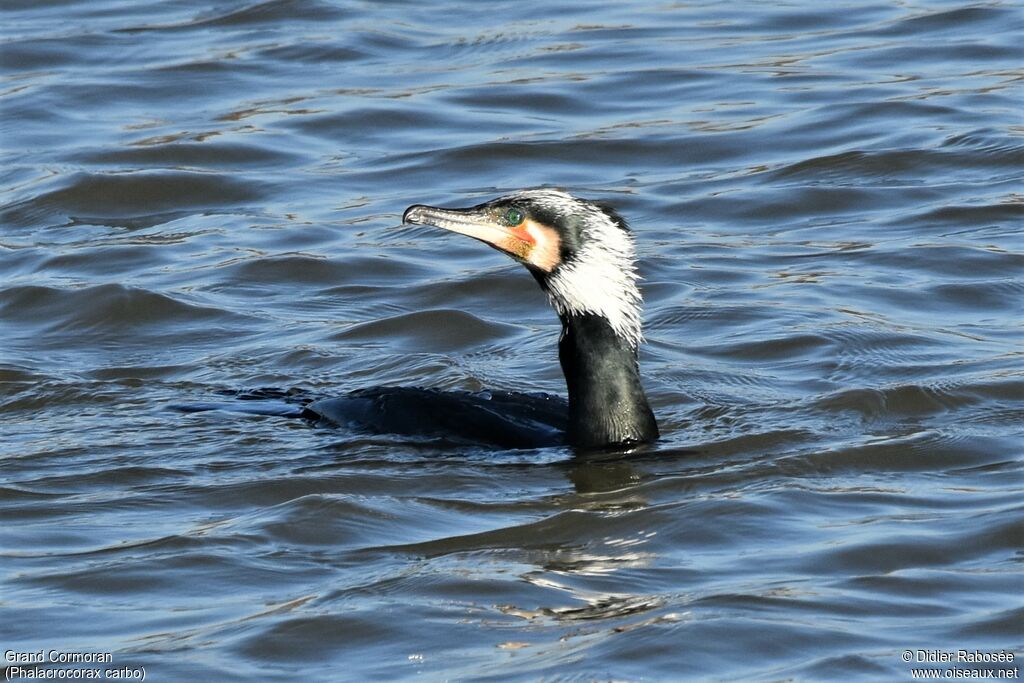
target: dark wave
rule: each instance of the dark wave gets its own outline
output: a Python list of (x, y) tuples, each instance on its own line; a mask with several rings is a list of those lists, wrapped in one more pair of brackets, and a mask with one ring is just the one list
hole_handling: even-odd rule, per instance
[(260, 195), (259, 187), (252, 183), (213, 174), (159, 171), (126, 173), (81, 173), (59, 181), (47, 181), (48, 188), (37, 192), (33, 196), (8, 204), (0, 213), (0, 219), (9, 224), (26, 227), (36, 226), (40, 224), (61, 225), (72, 219), (131, 227), (143, 224), (151, 217), (161, 221), (198, 211), (220, 209), (226, 206), (237, 206), (256, 200)]

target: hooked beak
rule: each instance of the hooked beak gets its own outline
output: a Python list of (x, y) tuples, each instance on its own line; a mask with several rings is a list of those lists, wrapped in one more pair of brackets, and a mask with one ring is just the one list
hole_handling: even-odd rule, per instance
[(521, 261), (525, 261), (535, 244), (535, 238), (526, 230), (524, 225), (508, 226), (499, 222), (497, 213), (487, 207), (475, 207), (464, 209), (453, 209), (439, 208), (422, 205), (413, 205), (406, 209), (402, 219), (403, 223), (429, 225), (465, 235), (479, 240)]

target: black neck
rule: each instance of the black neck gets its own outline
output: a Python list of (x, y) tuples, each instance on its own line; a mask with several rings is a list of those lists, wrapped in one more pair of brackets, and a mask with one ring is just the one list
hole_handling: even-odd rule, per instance
[(571, 445), (583, 447), (599, 447), (652, 441), (658, 438), (659, 431), (641, 384), (636, 350), (615, 333), (605, 318), (592, 314), (574, 315), (562, 316), (563, 332), (559, 344), (559, 354), (568, 389), (569, 405), (568, 441)]

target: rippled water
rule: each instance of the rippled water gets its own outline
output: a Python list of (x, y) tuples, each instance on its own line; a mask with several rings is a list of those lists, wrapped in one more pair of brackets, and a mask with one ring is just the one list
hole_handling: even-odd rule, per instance
[[(125, 0), (9, 0), (3, 9), (0, 348), (2, 650), (110, 652), (115, 666), (144, 667), (151, 680), (441, 679), (514, 680), (911, 680), (903, 649), (1011, 651), (1024, 658), (1022, 409), (1023, 9), (1013, 3), (370, 3), (315, 0), (129, 2)], [(407, 204), (466, 205), (515, 189), (546, 184), (613, 203), (634, 225), (646, 304), (642, 370), (664, 437), (655, 449), (626, 458), (584, 458), (562, 449), (493, 452), (322, 428), (282, 416), (171, 412), (168, 406), (259, 386), (322, 394), (378, 384), (564, 392), (555, 350), (558, 322), (523, 269), (470, 239), (398, 224)]]

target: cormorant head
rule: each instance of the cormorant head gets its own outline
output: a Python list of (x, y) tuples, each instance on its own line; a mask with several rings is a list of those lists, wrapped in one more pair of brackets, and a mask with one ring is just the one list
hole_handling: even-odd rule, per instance
[(470, 208), (452, 209), (415, 205), (408, 208), (403, 215), (403, 223), (429, 225), (464, 234), (482, 241), (522, 263), (533, 273), (564, 322), (574, 315), (592, 314), (605, 318), (615, 332), (635, 350), (641, 341), (640, 303), (632, 236), (624, 220), (611, 208), (552, 189), (538, 189), (517, 192)]

